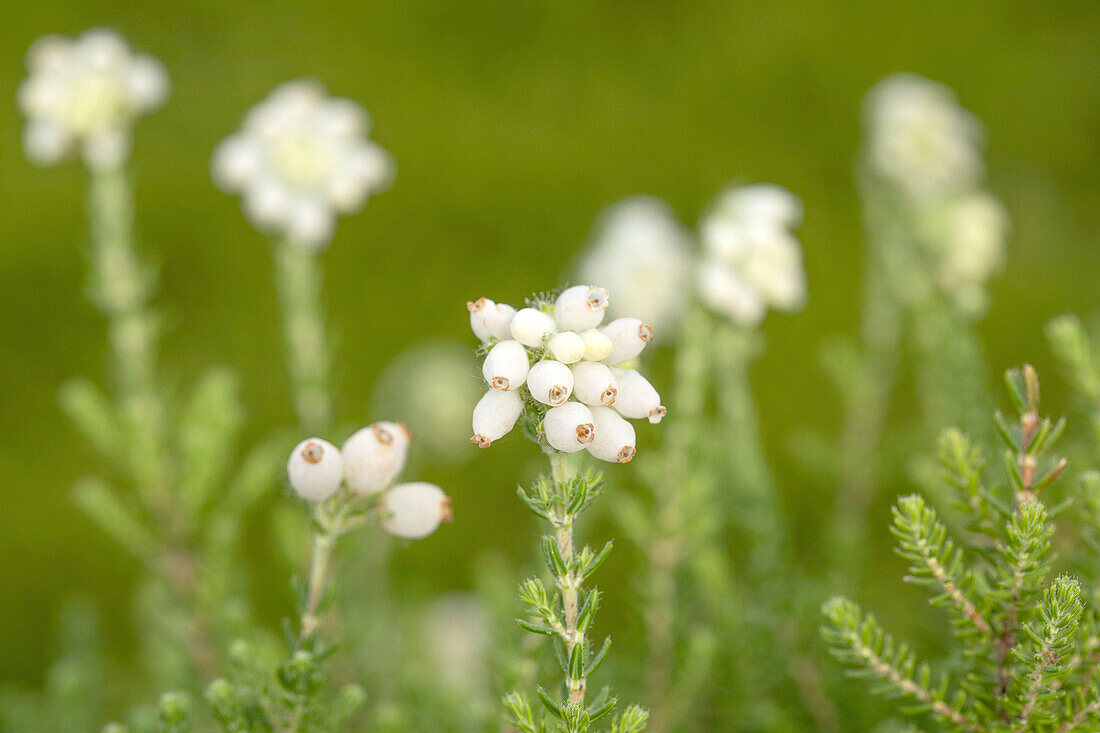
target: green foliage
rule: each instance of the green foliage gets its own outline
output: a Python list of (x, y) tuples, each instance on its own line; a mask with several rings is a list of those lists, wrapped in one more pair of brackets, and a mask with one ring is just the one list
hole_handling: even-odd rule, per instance
[(1006, 382), (1019, 418), (1010, 422), (998, 414), (997, 427), (1005, 447), (1006, 484), (988, 490), (982, 483), (982, 452), (957, 430), (944, 431), (938, 449), (948, 485), (954, 489), (956, 506), (967, 515), (966, 550), (955, 542), (933, 508), (920, 496), (902, 497), (894, 509), (893, 535), (898, 539), (898, 553), (911, 564), (906, 581), (931, 588), (931, 605), (948, 610), (958, 640), (951, 664), (957, 676), (940, 675), (934, 682), (930, 665), (918, 662), (910, 647), (895, 640), (847, 598), (833, 598), (822, 609), (828, 623), (821, 631), (832, 652), (858, 676), (873, 681), (872, 690), (911, 701), (902, 711), (910, 715), (928, 714), (950, 730), (1067, 731), (1096, 723), (1098, 679), (1078, 674), (1096, 655), (1095, 609), (1088, 610), (1079, 580), (1064, 575), (1048, 580), (1054, 560), (1052, 550), (1053, 522), (1039, 495), (1064, 471), (1066, 461), (1049, 453), (1064, 425), (1039, 416), (1039, 381), (1032, 367), (1008, 372)]

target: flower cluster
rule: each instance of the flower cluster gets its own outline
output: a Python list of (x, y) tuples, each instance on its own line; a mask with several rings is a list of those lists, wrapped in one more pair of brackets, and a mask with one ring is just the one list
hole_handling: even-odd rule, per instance
[(131, 143), (130, 123), (136, 116), (150, 112), (163, 104), (169, 92), (168, 76), (161, 63), (150, 56), (133, 54), (124, 39), (112, 31), (97, 28), (89, 30), (75, 39), (54, 35), (39, 38), (27, 53), (28, 77), (18, 90), (18, 106), (27, 119), (23, 140), (27, 157), (42, 166), (59, 162), (78, 151), (88, 166), (94, 169), (117, 168), (128, 159)]
[(755, 326), (762, 320), (768, 308), (789, 311), (802, 307), (807, 293), (799, 243), (789, 230), (800, 223), (802, 216), (801, 202), (787, 190), (774, 184), (756, 184), (727, 189), (719, 196), (700, 225), (703, 253), (698, 273), (699, 298), (709, 307), (727, 316), (740, 325)]
[(473, 442), (485, 449), (511, 431), (525, 412), (539, 437), (555, 450), (567, 453), (585, 450), (602, 461), (627, 463), (636, 455), (636, 432), (626, 418), (660, 422), (666, 412), (655, 389), (639, 372), (624, 365), (637, 357), (653, 337), (653, 328), (636, 318), (619, 318), (601, 327), (609, 300), (606, 289), (585, 285), (567, 288), (555, 299), (538, 299), (522, 310), (484, 298), (468, 303), (472, 331), (483, 343), (486, 353), (482, 371), (489, 388), (473, 411)]
[(295, 446), (288, 461), (287, 470), (290, 485), (299, 496), (310, 502), (323, 502), (335, 497), (343, 485), (351, 499), (374, 499), (381, 527), (392, 535), (406, 539), (421, 539), (433, 533), (441, 523), (452, 519), (451, 502), (440, 487), (426, 482), (415, 482), (392, 485), (404, 467), (411, 436), (403, 423), (379, 422), (359, 430), (349, 438), (341, 449), (320, 438), (309, 438)]
[(279, 85), (267, 98), (249, 111), (239, 132), (225, 139), (215, 151), (212, 167), (215, 183), (226, 192), (242, 194), (244, 212), (254, 226), (262, 231), (286, 236), (304, 247), (315, 249), (325, 246), (333, 235), (337, 215), (351, 214), (363, 207), (369, 195), (387, 187), (393, 175), (393, 163), (388, 153), (367, 138), (370, 122), (367, 112), (353, 100), (328, 97), (323, 86), (307, 79)]
[(868, 139), (866, 161), (871, 173), (894, 190), (923, 251), (930, 257), (932, 276), (937, 286), (963, 310), (974, 314), (983, 310), (986, 302), (985, 282), (1002, 267), (1009, 220), (1001, 203), (981, 187), (984, 168), (982, 158), (983, 134), (980, 122), (960, 106), (949, 88), (915, 75), (902, 74), (885, 79), (869, 93), (867, 112)]
[(709, 308), (742, 326), (757, 326), (769, 308), (789, 311), (799, 308), (805, 300), (806, 288), (800, 245), (790, 230), (801, 222), (802, 208), (798, 199), (786, 189), (773, 184), (756, 184), (727, 188), (710, 207), (700, 226), (701, 252), (691, 248), (692, 236), (663, 201), (649, 197), (637, 197), (614, 204), (602, 217), (596, 235), (578, 269), (582, 279), (610, 285), (616, 293), (617, 307), (628, 301), (629, 310), (673, 332), (695, 296)]

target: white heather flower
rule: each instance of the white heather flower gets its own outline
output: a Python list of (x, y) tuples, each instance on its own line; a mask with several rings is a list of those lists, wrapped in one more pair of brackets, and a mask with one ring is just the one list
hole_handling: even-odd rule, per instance
[(241, 131), (223, 140), (213, 155), (214, 182), (227, 193), (241, 193), (245, 212), (254, 226), (265, 232), (284, 235), (306, 248), (322, 248), (332, 237), (337, 215), (348, 215), (363, 207), (369, 195), (388, 187), (393, 175), (393, 163), (388, 153), (367, 138), (370, 118), (362, 107), (350, 100), (326, 96), (325, 88), (314, 81), (302, 80), (282, 84), (246, 115)]
[(590, 409), (595, 427), (595, 437), (586, 449), (597, 459), (609, 462), (624, 463), (630, 462), (636, 454), (636, 437), (634, 427), (611, 407), (592, 407)]
[(470, 320), (471, 328), (477, 338), (483, 342), (487, 342), (491, 337), (501, 340), (510, 339), (509, 325), (516, 311), (512, 306), (500, 303), (482, 297), (475, 301), (468, 302), (467, 307), (470, 313)]
[(546, 405), (559, 405), (566, 401), (572, 392), (574, 384), (573, 374), (565, 364), (549, 359), (545, 359), (532, 366), (527, 377), (527, 387), (533, 398)]
[(153, 111), (164, 103), (169, 91), (168, 76), (161, 63), (152, 57), (133, 54), (122, 36), (105, 29), (91, 29), (75, 39), (52, 35), (39, 38), (27, 53), (28, 77), (18, 90), (18, 106), (27, 119), (23, 140), (26, 154), (35, 164), (48, 165), (56, 163), (78, 151), (92, 169), (110, 169), (122, 165), (129, 156), (132, 122), (136, 117)]
[(557, 450), (567, 453), (580, 451), (592, 443), (595, 437), (595, 428), (593, 415), (589, 408), (578, 402), (571, 401), (548, 409), (543, 421), (543, 433), (550, 446)]
[(974, 313), (982, 311), (986, 305), (985, 282), (1003, 266), (1005, 241), (1009, 223), (1007, 214), (1001, 203), (992, 195), (982, 192), (975, 193), (953, 199), (926, 213), (924, 225), (926, 237), (941, 248), (937, 278), (940, 286), (964, 310)]
[(559, 329), (580, 331), (596, 328), (602, 321), (609, 304), (608, 291), (603, 288), (585, 285), (577, 285), (564, 290), (556, 300), (554, 308), (554, 318)]
[(511, 431), (523, 410), (523, 400), (516, 391), (502, 391), (491, 388), (479, 401), (474, 409), (472, 425), (474, 434), (470, 441), (482, 448), (487, 448), (495, 441), (501, 438)]
[(649, 381), (636, 370), (612, 367), (611, 373), (615, 380), (618, 392), (613, 407), (624, 417), (634, 419), (647, 419), (652, 424), (658, 424), (668, 412), (661, 402), (659, 394)]
[(520, 310), (513, 317), (509, 325), (511, 337), (525, 346), (534, 348), (542, 346), (545, 339), (554, 333), (557, 329), (556, 322), (552, 316), (540, 310), (528, 307)]
[(527, 352), (519, 342), (510, 340), (500, 342), (491, 348), (483, 364), (483, 375), (487, 383), (496, 390), (507, 391), (518, 390), (527, 380), (529, 372), (529, 362)]
[(606, 363), (611, 365), (623, 363), (635, 359), (653, 338), (654, 333), (652, 327), (636, 318), (620, 318), (601, 328), (600, 332), (608, 338), (612, 345), (610, 352), (605, 358)]
[(550, 338), (547, 344), (548, 353), (554, 359), (566, 364), (573, 364), (581, 360), (585, 355), (586, 349), (584, 341), (581, 336), (574, 331), (561, 331)]
[(451, 501), (440, 487), (426, 482), (413, 482), (396, 485), (384, 494), (379, 504), (381, 519), (380, 524), (383, 529), (392, 535), (405, 539), (422, 539), (433, 533), (443, 521), (451, 521), (453, 517)]
[(961, 190), (976, 184), (984, 174), (981, 153), (983, 132), (977, 119), (959, 105), (954, 94), (948, 87), (913, 74), (898, 74), (880, 81), (867, 96), (866, 118), (869, 136), (866, 160), (874, 172), (901, 188), (907, 194), (916, 198), (951, 190)]
[(610, 406), (616, 402), (618, 390), (617, 384), (611, 369), (603, 363), (585, 361), (574, 365), (572, 369), (574, 380), (574, 394), (579, 401), (591, 406)]
[(579, 334), (584, 344), (585, 348), (583, 359), (587, 361), (594, 361), (596, 362), (605, 360), (611, 352), (613, 346), (610, 338), (597, 329), (590, 329)]
[(299, 443), (292, 451), (287, 466), (287, 472), (290, 485), (297, 494), (308, 501), (316, 502), (325, 500), (335, 494), (344, 478), (344, 462), (340, 451), (330, 443), (320, 438), (310, 438)]
[(790, 311), (801, 307), (805, 299), (805, 276), (799, 244), (788, 229), (801, 221), (802, 212), (799, 200), (781, 187), (769, 183), (727, 189), (719, 195), (701, 224), (703, 255), (697, 273), (699, 296), (707, 306), (727, 316), (740, 325), (753, 326), (759, 323), (768, 308)]
[(692, 254), (692, 237), (665, 202), (654, 197), (640, 196), (623, 200), (609, 207), (602, 215), (592, 242), (583, 256), (578, 269), (578, 280), (598, 283), (614, 295), (608, 310), (609, 317), (636, 316), (651, 324), (661, 338), (673, 332), (691, 298)]
[(345, 442), (343, 449), (345, 478), (349, 491), (358, 496), (370, 496), (384, 490), (393, 482), (403, 469), (411, 436), (405, 425), (391, 422), (378, 422), (356, 432)]

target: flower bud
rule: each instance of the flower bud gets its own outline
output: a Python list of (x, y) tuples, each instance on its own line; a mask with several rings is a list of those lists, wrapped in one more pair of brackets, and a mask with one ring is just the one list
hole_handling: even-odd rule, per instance
[(488, 298), (482, 297), (475, 301), (468, 302), (467, 307), (470, 313), (470, 322), (471, 328), (476, 337), (483, 342), (487, 342), (492, 337), (502, 340), (510, 339), (509, 327), (510, 321), (516, 312), (513, 307), (502, 303), (496, 303)]
[(502, 391), (491, 388), (479, 401), (473, 410), (473, 436), (470, 440), (482, 448), (488, 448), (491, 444), (511, 431), (523, 410), (523, 401), (517, 391)]
[(312, 438), (300, 442), (293, 450), (288, 461), (287, 470), (290, 485), (299, 496), (308, 501), (324, 501), (336, 493), (344, 476), (344, 460), (339, 450), (329, 442), (319, 438)]
[(583, 359), (587, 361), (602, 361), (611, 353), (612, 347), (612, 343), (610, 339), (598, 329), (590, 329), (579, 334), (585, 346), (585, 351)]
[(574, 378), (574, 395), (584, 404), (592, 406), (610, 406), (616, 402), (618, 391), (616, 380), (611, 370), (606, 365), (597, 362), (585, 361), (574, 365), (572, 371)]
[(543, 421), (543, 433), (548, 443), (557, 450), (568, 453), (578, 452), (593, 442), (595, 431), (592, 413), (589, 408), (578, 402), (570, 401), (548, 410)]
[(508, 340), (499, 343), (492, 347), (483, 364), (483, 374), (487, 383), (495, 389), (503, 391), (511, 391), (518, 390), (524, 383), (528, 377), (529, 363), (527, 352), (518, 341)]
[(626, 463), (632, 460), (636, 452), (636, 438), (633, 426), (613, 409), (606, 407), (594, 407), (590, 410), (593, 417), (596, 433), (595, 439), (587, 446), (587, 450), (597, 459), (609, 462)]
[(541, 347), (546, 337), (554, 333), (557, 329), (554, 318), (545, 312), (532, 308), (525, 308), (518, 311), (511, 320), (509, 326), (511, 337), (525, 346), (532, 347)]
[(346, 441), (343, 447), (345, 480), (351, 493), (360, 496), (373, 495), (387, 488), (403, 469), (411, 436), (405, 424), (389, 422), (379, 422), (359, 430)]
[(611, 340), (612, 347), (610, 352), (604, 361), (609, 364), (620, 364), (636, 358), (641, 352), (647, 343), (653, 339), (653, 328), (636, 318), (619, 318), (599, 330)]
[(533, 397), (541, 403), (554, 406), (564, 403), (572, 392), (574, 384), (573, 375), (567, 366), (557, 361), (548, 359), (539, 362), (532, 366), (528, 375), (527, 382), (528, 389)]
[(609, 370), (614, 378), (618, 388), (618, 395), (614, 407), (624, 417), (634, 419), (647, 418), (651, 424), (658, 424), (668, 411), (662, 406), (659, 394), (649, 381), (636, 370), (613, 367)]
[(380, 525), (384, 530), (393, 535), (405, 539), (422, 539), (433, 533), (443, 521), (452, 521), (453, 515), (450, 499), (439, 486), (425, 482), (412, 482), (398, 485), (387, 491), (379, 504), (381, 515)]
[(603, 320), (608, 304), (608, 293), (606, 289), (584, 285), (579, 285), (568, 288), (561, 293), (555, 303), (554, 315), (559, 327), (564, 330), (585, 330), (597, 327)]
[(585, 352), (585, 344), (580, 335), (573, 331), (562, 331), (551, 337), (547, 345), (550, 356), (554, 359), (566, 364), (572, 364), (581, 360)]

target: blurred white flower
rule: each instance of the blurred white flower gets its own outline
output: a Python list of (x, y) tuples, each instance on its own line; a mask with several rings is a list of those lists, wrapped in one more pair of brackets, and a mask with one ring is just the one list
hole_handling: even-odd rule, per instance
[(241, 131), (223, 140), (214, 153), (212, 165), (214, 182), (225, 192), (242, 194), (244, 213), (258, 230), (285, 236), (302, 246), (317, 250), (327, 245), (333, 235), (337, 215), (351, 214), (363, 207), (369, 195), (388, 187), (393, 175), (393, 161), (388, 153), (366, 137), (370, 124), (368, 113), (353, 100), (329, 97), (321, 84), (308, 80), (299, 80), (280, 85), (246, 115)]
[(907, 195), (918, 197), (967, 188), (981, 180), (984, 170), (981, 154), (984, 133), (978, 120), (958, 104), (955, 95), (948, 87), (913, 74), (898, 74), (880, 81), (867, 96), (866, 115), (869, 139), (867, 153), (868, 163), (875, 172), (899, 187)]
[(755, 326), (762, 320), (768, 308), (789, 311), (799, 309), (805, 301), (806, 287), (800, 245), (789, 229), (801, 223), (802, 211), (800, 201), (787, 190), (772, 184), (756, 184), (728, 189), (719, 196), (701, 223), (702, 259), (696, 272), (700, 299), (709, 307), (727, 316), (740, 325)]
[(26, 60), (29, 74), (18, 90), (18, 107), (27, 120), (23, 138), (25, 151), (30, 161), (43, 165), (54, 164), (79, 151), (88, 167), (95, 169), (110, 169), (122, 165), (128, 158), (131, 141), (131, 125), (134, 118), (160, 107), (168, 96), (169, 79), (161, 63), (150, 56), (133, 54), (121, 35), (96, 27), (74, 39), (56, 35), (41, 36), (31, 47)]
[(937, 277), (940, 287), (965, 311), (978, 314), (985, 309), (987, 298), (984, 286), (987, 280), (1003, 266), (1005, 255), (1005, 242), (1009, 226), (1008, 215), (1000, 201), (988, 193), (978, 191), (948, 201), (926, 213), (923, 221), (924, 239), (943, 249), (938, 253), (939, 263)]
[(616, 294), (608, 309), (611, 318), (629, 315), (636, 316), (651, 324), (659, 336), (671, 335), (691, 298), (692, 247), (690, 234), (679, 221), (666, 203), (654, 197), (641, 196), (622, 200), (606, 209), (597, 225), (594, 239), (580, 262), (577, 278), (582, 282), (592, 282)]

